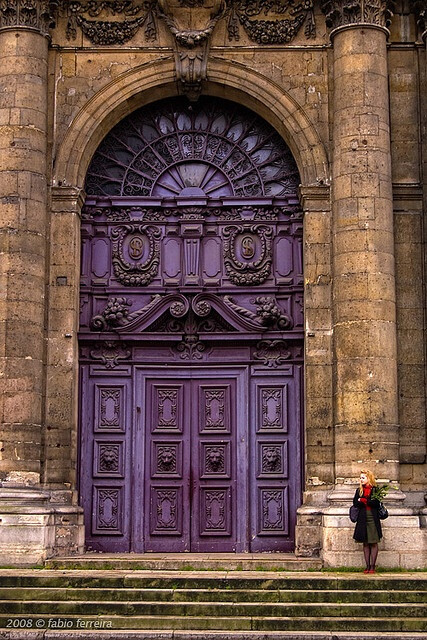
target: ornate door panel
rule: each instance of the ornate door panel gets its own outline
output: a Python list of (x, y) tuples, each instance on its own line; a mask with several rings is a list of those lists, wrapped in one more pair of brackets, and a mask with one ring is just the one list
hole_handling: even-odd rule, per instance
[(117, 124), (101, 143), (90, 162), (85, 187), (87, 198), (82, 213), (81, 313), (79, 334), (82, 376), (80, 491), (90, 547), (108, 551), (183, 551), (279, 550), (292, 549), (295, 517), (301, 494), (301, 438), (300, 381), (303, 353), (302, 215), (297, 194), (299, 175), (291, 152), (275, 130), (252, 111), (228, 101), (201, 96), (193, 105), (185, 99), (164, 100), (136, 111)]
[(132, 386), (130, 377), (109, 376), (104, 372), (99, 376), (93, 367), (84, 367), (81, 374), (82, 402), (81, 423), (82, 441), (80, 453), (81, 483), (86, 489), (82, 494), (82, 505), (84, 509), (87, 535), (87, 543), (90, 548), (102, 551), (125, 552), (130, 550), (131, 529), (130, 512), (130, 504), (133, 499), (130, 467), (132, 424)]
[(251, 464), (250, 480), (251, 492), (251, 551), (293, 551), (293, 535), (298, 497), (298, 492), (301, 485), (301, 473), (299, 462), (301, 454), (299, 426), (300, 422), (301, 400), (300, 395), (301, 367), (288, 365), (273, 373), (260, 370), (255, 371), (251, 381), (251, 431), (250, 438), (251, 452), (250, 456)]
[(145, 443), (145, 473), (134, 481), (137, 486), (142, 478), (145, 495), (145, 513), (141, 516), (145, 551), (194, 552), (236, 551), (245, 548), (247, 523), (245, 491), (246, 482), (241, 473), (238, 481), (237, 470), (247, 468), (247, 450), (246, 446), (247, 416), (244, 405), (239, 409), (236, 402), (237, 395), (244, 398), (246, 386), (243, 373), (230, 372), (225, 376), (218, 373), (178, 370), (167, 373), (163, 370), (155, 372), (139, 372), (137, 378), (137, 402), (141, 404), (143, 416), (142, 432)]

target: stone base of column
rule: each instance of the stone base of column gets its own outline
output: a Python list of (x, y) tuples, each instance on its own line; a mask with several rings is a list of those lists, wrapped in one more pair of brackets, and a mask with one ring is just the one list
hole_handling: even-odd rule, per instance
[[(403, 506), (406, 495), (399, 491), (395, 491), (387, 496), (386, 505), (390, 516), (382, 522), (383, 537), (379, 545), (378, 566), (386, 568), (418, 569), (427, 567), (427, 509)], [(354, 494), (354, 489), (343, 488), (335, 490), (328, 495), (328, 504), (322, 511), (321, 540), (321, 556), (325, 567), (364, 567), (363, 550), (363, 545), (353, 540), (354, 525), (349, 518), (349, 510)]]
[[(83, 553), (84, 547), (84, 526), (82, 509), (76, 505), (63, 503), (63, 491), (57, 497), (54, 492), (28, 488), (0, 488), (0, 566), (31, 566), (43, 564), (48, 557)], [(56, 497), (59, 501), (55, 502)]]

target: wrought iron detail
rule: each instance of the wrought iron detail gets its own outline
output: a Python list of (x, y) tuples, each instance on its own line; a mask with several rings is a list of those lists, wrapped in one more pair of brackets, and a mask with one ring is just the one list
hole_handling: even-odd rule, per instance
[(45, 36), (49, 36), (49, 30), (55, 26), (55, 16), (58, 4), (56, 0), (2, 0), (0, 3), (0, 29), (11, 28), (18, 28), (20, 27), (37, 31)]
[(263, 364), (271, 368), (276, 368), (291, 357), (291, 353), (286, 342), (282, 340), (263, 340), (258, 343), (253, 355), (256, 360), (261, 360)]
[(251, 197), (296, 195), (299, 180), (297, 167), (289, 149), (272, 127), (251, 112), (226, 101), (217, 102), (203, 96), (194, 106), (183, 100), (157, 102), (155, 107), (148, 106), (131, 114), (116, 126), (100, 145), (89, 166), (85, 188), (88, 195), (155, 197), (170, 198), (184, 196), (214, 197), (225, 196)]
[(161, 233), (159, 229), (144, 225), (131, 225), (129, 226), (120, 226), (111, 230), (113, 254), (112, 259), (114, 271), (117, 278), (121, 283), (127, 286), (141, 286), (149, 284), (157, 274), (160, 261), (160, 241)]
[(225, 269), (232, 283), (238, 285), (255, 285), (263, 283), (270, 276), (272, 261), (272, 243), (273, 229), (264, 225), (253, 225), (251, 226), (226, 226), (223, 231), (224, 243), (223, 248)]
[(385, 27), (390, 26), (392, 15), (392, 4), (391, 0), (322, 0), (321, 5), (322, 10), (326, 18), (326, 24), (331, 30), (343, 26), (355, 24), (370, 24)]

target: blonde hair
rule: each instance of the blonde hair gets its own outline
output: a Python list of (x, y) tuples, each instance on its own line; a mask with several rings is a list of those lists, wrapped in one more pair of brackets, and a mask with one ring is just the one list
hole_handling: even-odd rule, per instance
[[(372, 487), (377, 486), (377, 483), (374, 475), (372, 471), (368, 470), (360, 470), (361, 475), (362, 473), (366, 475), (369, 483)], [(363, 493), (363, 487), (360, 481), (359, 488), (359, 493), (362, 497)]]

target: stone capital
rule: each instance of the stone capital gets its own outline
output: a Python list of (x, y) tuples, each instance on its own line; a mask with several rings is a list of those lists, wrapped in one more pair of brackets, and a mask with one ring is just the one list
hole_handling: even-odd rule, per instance
[(410, 5), (411, 9), (415, 15), (418, 27), (422, 36), (422, 39), (427, 43), (427, 0), (410, 0)]
[(23, 29), (35, 31), (44, 36), (48, 36), (50, 28), (54, 26), (54, 16), (58, 4), (57, 0), (0, 0), (0, 31), (6, 29)]
[(331, 36), (336, 29), (348, 27), (353, 28), (359, 26), (381, 28), (386, 31), (390, 23), (392, 15), (390, 0), (322, 0), (321, 3), (322, 10), (326, 18), (326, 24), (331, 31)]

